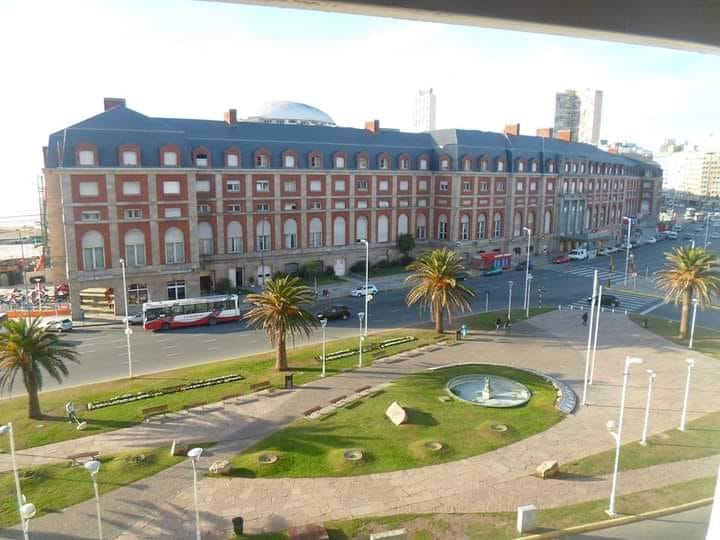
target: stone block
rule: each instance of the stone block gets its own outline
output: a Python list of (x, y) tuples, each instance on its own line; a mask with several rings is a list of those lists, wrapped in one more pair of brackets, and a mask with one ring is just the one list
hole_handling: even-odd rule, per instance
[(386, 411), (386, 415), (391, 421), (394, 425), (398, 426), (402, 424), (407, 423), (408, 419), (407, 413), (400, 405), (397, 401), (393, 401), (389, 406)]
[(375, 533), (370, 534), (369, 540), (408, 540), (408, 534), (406, 529), (399, 529), (395, 530), (387, 531)]
[(209, 468), (209, 472), (213, 474), (220, 475), (229, 475), (232, 469), (232, 466), (230, 462), (226, 460), (219, 460), (221, 461), (216, 461), (211, 464)]
[(537, 467), (536, 471), (540, 475), (542, 479), (552, 478), (557, 477), (560, 473), (559, 465), (557, 461), (549, 460), (542, 463)]
[(536, 527), (536, 507), (533, 505), (526, 505), (524, 506), (519, 506), (517, 510), (517, 521), (516, 526), (517, 532), (522, 534), (534, 531)]

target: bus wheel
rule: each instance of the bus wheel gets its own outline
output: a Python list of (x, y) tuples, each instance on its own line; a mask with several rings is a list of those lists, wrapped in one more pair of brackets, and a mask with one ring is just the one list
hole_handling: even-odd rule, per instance
[(166, 322), (162, 324), (162, 330), (169, 330), (170, 328), (170, 324), (167, 322)]
[(209, 325), (215, 325), (217, 323), (217, 319), (214, 317), (210, 317), (209, 321), (208, 322)]

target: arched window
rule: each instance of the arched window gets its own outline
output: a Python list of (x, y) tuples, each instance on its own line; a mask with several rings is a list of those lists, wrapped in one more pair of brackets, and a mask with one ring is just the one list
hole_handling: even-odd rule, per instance
[(527, 215), (527, 225), (526, 223), (527, 228), (531, 230), (531, 235), (535, 235), (535, 212), (533, 211), (529, 211)]
[(417, 221), (416, 226), (416, 236), (418, 240), (426, 240), (426, 229), (427, 225), (426, 218), (424, 214), (418, 214), (416, 220)]
[(503, 225), (502, 220), (502, 215), (497, 211), (494, 215), (494, 238), (501, 238), (503, 234), (502, 225)]
[(549, 163), (548, 161), (548, 165), (547, 169), (549, 173), (553, 173), (555, 170), (555, 166), (554, 162), (550, 161)]
[(531, 163), (531, 172), (537, 172), (538, 168), (538, 166), (537, 162), (533, 160)]
[(519, 160), (517, 162), (517, 172), (524, 172), (525, 170), (525, 165), (523, 161)]
[(409, 228), (408, 222), (408, 218), (406, 214), (400, 214), (398, 217), (398, 235), (408, 234)]
[(237, 221), (231, 221), (227, 227), (227, 249), (229, 253), (242, 253), (243, 249), (243, 242), (242, 225)]
[(83, 260), (83, 270), (89, 270), (100, 269), (105, 268), (104, 245), (104, 240), (102, 234), (96, 231), (87, 231), (82, 237), (81, 246), (82, 244)]
[(298, 247), (297, 238), (297, 222), (293, 219), (286, 219), (283, 226), (284, 249), (295, 249)]
[(388, 242), (389, 240), (389, 222), (388, 217), (384, 215), (380, 215), (377, 220), (377, 240), (379, 243)]
[(361, 216), (356, 219), (356, 240), (369, 240), (368, 231), (368, 221), (366, 217)]
[(213, 251), (213, 232), (212, 228), (210, 224), (206, 222), (202, 222), (198, 224), (199, 251), (201, 255), (212, 255)]
[(546, 210), (544, 216), (543, 233), (546, 234), (550, 234), (552, 229), (552, 215), (550, 210)]
[(469, 216), (463, 215), (460, 222), (460, 240), (464, 241), (469, 240), (469, 229), (470, 223)]
[(165, 247), (165, 264), (179, 264), (185, 262), (184, 239), (183, 233), (179, 228), (171, 227), (166, 230), (164, 237)]
[(125, 244), (125, 258), (127, 266), (134, 267), (145, 266), (146, 262), (145, 251), (145, 244), (143, 232), (137, 229), (132, 229), (126, 232), (124, 240)]
[(333, 225), (333, 246), (342, 246), (346, 245), (346, 222), (345, 218), (341, 216), (337, 216), (334, 220)]
[(263, 219), (256, 224), (256, 251), (269, 251), (271, 247), (271, 237), (272, 227), (270, 223), (267, 219)]
[(444, 214), (439, 216), (438, 225), (438, 240), (447, 240), (448, 234), (448, 225), (447, 218)]
[(517, 210), (514, 215), (513, 228), (513, 236), (516, 237), (520, 236), (522, 233), (522, 224), (523, 220), (521, 211)]
[(315, 217), (310, 222), (309, 229), (310, 239), (310, 248), (319, 248), (323, 246), (323, 229), (322, 222), (319, 218)]
[(497, 164), (497, 171), (500, 172), (504, 171), (504, 167), (505, 165), (504, 161), (502, 159), (498, 159)]
[(487, 227), (486, 218), (485, 214), (481, 214), (478, 216), (477, 233), (477, 239), (485, 239), (487, 234)]

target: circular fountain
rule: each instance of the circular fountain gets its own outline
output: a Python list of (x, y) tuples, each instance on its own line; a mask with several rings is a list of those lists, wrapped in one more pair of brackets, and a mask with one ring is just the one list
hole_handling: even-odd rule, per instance
[(529, 389), (524, 385), (514, 380), (490, 374), (474, 374), (455, 377), (448, 381), (446, 389), (453, 398), (472, 404), (486, 407), (501, 408), (515, 407), (526, 403), (532, 395)]

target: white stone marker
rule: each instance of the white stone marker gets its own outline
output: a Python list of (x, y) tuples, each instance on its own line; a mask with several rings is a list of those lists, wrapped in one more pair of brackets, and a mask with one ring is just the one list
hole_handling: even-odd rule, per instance
[(518, 533), (523, 533), (532, 532), (536, 527), (536, 507), (533, 505), (526, 505), (524, 506), (519, 506), (517, 510), (517, 519), (516, 528)]

